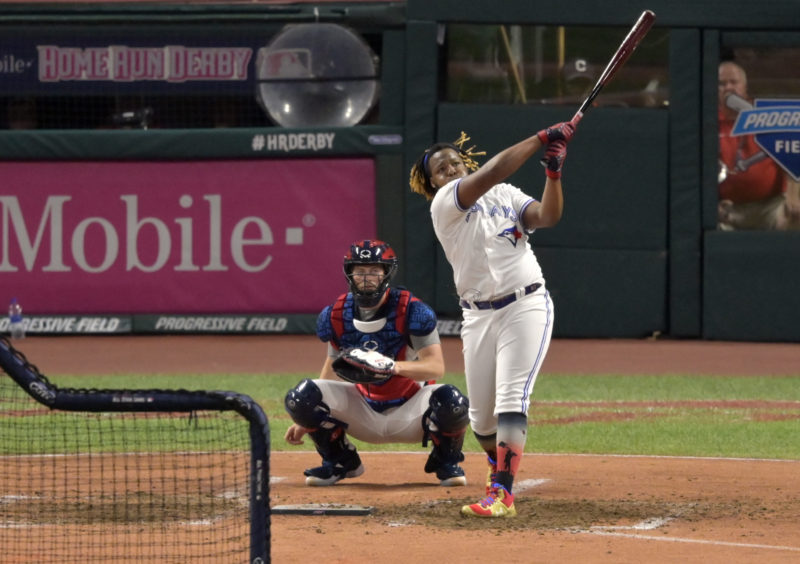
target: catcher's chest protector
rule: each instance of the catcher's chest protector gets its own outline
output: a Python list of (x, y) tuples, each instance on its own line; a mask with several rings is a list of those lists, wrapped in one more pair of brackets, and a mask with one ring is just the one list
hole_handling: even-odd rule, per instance
[(338, 348), (355, 347), (363, 346), (365, 340), (375, 341), (378, 345), (377, 351), (397, 360), (403, 360), (408, 339), (407, 332), (407, 313), (409, 301), (418, 299), (412, 297), (410, 291), (392, 289), (385, 306), (388, 311), (385, 326), (375, 333), (365, 334), (355, 328), (353, 323), (355, 302), (348, 294), (344, 294), (339, 297), (332, 308), (330, 319), (334, 335), (334, 341)]

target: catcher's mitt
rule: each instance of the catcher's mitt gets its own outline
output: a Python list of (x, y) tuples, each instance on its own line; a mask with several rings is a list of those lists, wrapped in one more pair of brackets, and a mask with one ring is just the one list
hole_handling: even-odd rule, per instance
[(376, 351), (370, 351), (359, 348), (349, 348), (341, 351), (339, 355), (333, 362), (332, 366), (335, 373), (344, 380), (355, 383), (375, 384), (384, 382), (390, 378), (394, 373), (395, 362), (390, 358)]

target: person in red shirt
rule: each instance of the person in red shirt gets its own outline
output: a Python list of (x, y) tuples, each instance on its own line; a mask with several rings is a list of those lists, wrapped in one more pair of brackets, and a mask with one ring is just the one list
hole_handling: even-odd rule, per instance
[[(731, 132), (743, 103), (749, 106), (750, 100), (747, 89), (747, 76), (745, 70), (734, 61), (724, 61), (719, 65), (718, 80), (719, 162), (719, 184), (718, 227), (723, 230), (763, 229), (787, 229), (800, 222), (800, 204), (796, 196), (797, 183), (793, 183), (787, 200), (787, 177), (777, 164), (756, 143), (753, 135), (731, 137)], [(732, 94), (739, 98), (740, 105), (726, 103)]]

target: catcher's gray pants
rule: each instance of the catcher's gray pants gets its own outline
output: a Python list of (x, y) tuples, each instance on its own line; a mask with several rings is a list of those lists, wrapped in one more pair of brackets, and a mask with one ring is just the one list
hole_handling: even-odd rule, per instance
[(376, 412), (369, 406), (354, 384), (339, 381), (316, 379), (315, 383), (323, 393), (323, 400), (330, 408), (332, 417), (347, 424), (346, 434), (363, 442), (376, 443), (421, 443), (423, 436), (422, 418), (429, 405), (430, 396), (441, 384), (424, 386), (404, 404), (398, 407), (390, 408), (382, 412)]

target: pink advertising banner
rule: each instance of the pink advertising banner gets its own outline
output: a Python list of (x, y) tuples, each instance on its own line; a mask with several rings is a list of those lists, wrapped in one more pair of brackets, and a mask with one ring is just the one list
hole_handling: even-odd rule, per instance
[(258, 313), (317, 313), (348, 287), (342, 273), (342, 259), (351, 241), (376, 236), (374, 164), (370, 158), (331, 159), (251, 160), (184, 162), (0, 162), (0, 300), (17, 297), (29, 314)]

